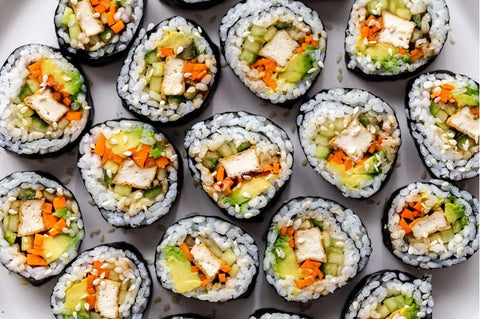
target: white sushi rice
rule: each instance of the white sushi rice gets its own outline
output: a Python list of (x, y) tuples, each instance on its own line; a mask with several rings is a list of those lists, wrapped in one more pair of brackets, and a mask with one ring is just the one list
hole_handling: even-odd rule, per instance
[(19, 95), (22, 88), (25, 84), (30, 72), (27, 67), (40, 59), (53, 59), (63, 69), (67, 72), (77, 72), (76, 67), (69, 62), (57, 51), (47, 46), (36, 44), (32, 44), (19, 47), (10, 55), (4, 65), (0, 70), (0, 146), (18, 154), (27, 155), (46, 154), (58, 151), (73, 142), (80, 136), (87, 124), (91, 106), (89, 106), (86, 97), (87, 88), (85, 84), (86, 79), (81, 76), (83, 83), (81, 91), (78, 96), (78, 100), (82, 105), (82, 116), (80, 121), (71, 121), (65, 129), (50, 129), (47, 131), (48, 135), (42, 133), (36, 132), (29, 133), (25, 127), (16, 127), (13, 120), (16, 115), (16, 109), (20, 106), (26, 106), (19, 100)]
[(389, 296), (403, 294), (401, 295), (412, 297), (419, 308), (416, 314), (416, 318), (431, 318), (434, 301), (431, 293), (432, 291), (431, 276), (425, 276), (421, 279), (416, 279), (410, 275), (401, 272), (384, 270), (370, 275), (360, 282), (359, 286), (355, 287), (356, 292), (352, 299), (347, 301), (344, 309), (345, 313), (343, 314), (345, 319), (361, 319), (380, 318), (380, 314), (375, 311), (378, 306)]
[(169, 268), (166, 263), (165, 256), (163, 249), (167, 246), (177, 246), (184, 242), (185, 239), (188, 235), (194, 238), (201, 236), (205, 237), (211, 240), (223, 251), (231, 249), (237, 257), (236, 264), (240, 268), (238, 272), (235, 276), (228, 279), (226, 283), (218, 287), (212, 286), (212, 288), (204, 287), (200, 287), (190, 292), (183, 293), (184, 296), (212, 302), (221, 302), (238, 298), (243, 295), (248, 293), (257, 273), (257, 269), (259, 264), (258, 255), (258, 248), (255, 243), (253, 237), (246, 233), (240, 228), (224, 220), (214, 217), (196, 216), (194, 217), (182, 219), (167, 229), (161, 241), (157, 247), (155, 265), (157, 276), (163, 287), (176, 292), (176, 289), (172, 281)]
[[(283, 205), (273, 217), (267, 236), (267, 242), (263, 264), (267, 281), (276, 289), (277, 293), (288, 301), (307, 302), (331, 293), (345, 285), (360, 272), (364, 269), (372, 252), (371, 243), (366, 229), (358, 216), (349, 209), (346, 209), (334, 202), (317, 197), (306, 197), (292, 200)], [(312, 218), (323, 222), (323, 228), (328, 231), (331, 237), (344, 242), (344, 264), (341, 271), (341, 275), (335, 277), (330, 275), (325, 276), (322, 280), (318, 280), (305, 288), (297, 289), (295, 279), (291, 277), (282, 279), (273, 268), (275, 258), (272, 249), (282, 227), (292, 227), (296, 229), (300, 224), (293, 221), (298, 219), (307, 220)]]
[(148, 30), (141, 29), (138, 37), (135, 41), (121, 69), (120, 74), (117, 80), (117, 91), (119, 95), (128, 106), (131, 111), (147, 117), (152, 121), (164, 123), (176, 121), (201, 107), (206, 97), (197, 97), (192, 100), (187, 100), (179, 104), (175, 103), (162, 103), (151, 98), (146, 87), (147, 83), (144, 76), (145, 70), (145, 54), (153, 50), (157, 47), (157, 42), (163, 38), (165, 32), (170, 32), (175, 31), (190, 35), (193, 37), (196, 48), (202, 53), (196, 59), (206, 60), (210, 61), (208, 66), (212, 74), (209, 82), (204, 84), (210, 89), (214, 84), (218, 70), (219, 61), (217, 61), (213, 50), (209, 43), (203, 36), (204, 31), (182, 17), (177, 16), (172, 18), (165, 20)]
[(421, 58), (412, 63), (405, 63), (402, 59), (398, 60), (398, 66), (392, 71), (385, 71), (380, 63), (375, 63), (369, 55), (360, 54), (357, 50), (357, 44), (360, 39), (360, 30), (364, 23), (367, 13), (366, 4), (371, 0), (358, 0), (354, 2), (351, 10), (346, 32), (345, 41), (345, 45), (346, 55), (348, 56), (347, 65), (348, 69), (358, 69), (365, 74), (370, 75), (390, 76), (413, 72), (419, 68), (425, 65), (432, 59), (439, 54), (447, 38), (449, 28), (449, 12), (444, 0), (402, 0), (412, 12), (422, 11), (426, 6), (426, 22), (428, 25), (428, 35), (430, 39), (428, 45), (427, 53), (425, 58)]
[(478, 83), (466, 76), (457, 74), (453, 75), (445, 72), (435, 72), (421, 75), (415, 79), (408, 94), (408, 100), (406, 112), (409, 121), (411, 133), (418, 146), (419, 152), (425, 164), (435, 177), (457, 181), (470, 178), (478, 175), (480, 159), (478, 141), (474, 144), (470, 145), (468, 151), (462, 151), (450, 142), (454, 139), (444, 134), (442, 129), (436, 125), (435, 117), (430, 113), (430, 89), (435, 86), (448, 83), (458, 87), (464, 87), (468, 86), (478, 90)]
[[(120, 121), (109, 121), (103, 124), (94, 127), (82, 139), (79, 146), (80, 157), (77, 165), (80, 169), (83, 180), (88, 191), (91, 195), (96, 205), (99, 207), (103, 217), (111, 224), (115, 226), (122, 226), (135, 227), (149, 225), (168, 213), (176, 199), (179, 188), (179, 177), (178, 175), (179, 163), (178, 155), (172, 146), (165, 150), (168, 152), (170, 163), (166, 168), (167, 169), (168, 189), (165, 195), (150, 206), (142, 209), (135, 214), (128, 214), (124, 212), (122, 201), (115, 198), (113, 191), (110, 190), (104, 181), (102, 165), (100, 156), (92, 152), (92, 148), (101, 132), (107, 137), (121, 131), (131, 131), (136, 127), (142, 127), (150, 131), (155, 131), (152, 125), (132, 120), (122, 120)], [(155, 139), (158, 141), (166, 140), (165, 136), (159, 132), (155, 132)], [(170, 145), (167, 140), (167, 145)]]
[(125, 50), (133, 39), (136, 32), (139, 27), (142, 20), (144, 9), (144, 0), (123, 0), (122, 3), (125, 6), (121, 6), (122, 10), (117, 11), (117, 15), (119, 15), (120, 20), (124, 22), (125, 28), (121, 33), (114, 35), (110, 43), (97, 48), (94, 50), (87, 51), (80, 48), (78, 40), (74, 39), (71, 39), (68, 30), (64, 30), (64, 26), (61, 22), (62, 17), (66, 8), (72, 6), (73, 0), (60, 0), (55, 13), (54, 21), (57, 34), (57, 38), (60, 46), (65, 47), (69, 54), (75, 55), (81, 52), (88, 54), (89, 57), (93, 59), (97, 59), (117, 53)]
[[(317, 12), (306, 6), (301, 2), (289, 0), (247, 0), (232, 7), (223, 18), (220, 27), (219, 33), (223, 48), (226, 61), (242, 82), (254, 93), (261, 98), (269, 100), (273, 103), (282, 103), (299, 98), (304, 95), (323, 68), (323, 63), (325, 56), (327, 35)], [(242, 43), (249, 34), (249, 28), (253, 24), (264, 27), (268, 27), (277, 21), (290, 22), (301, 30), (306, 29), (312, 34), (319, 37), (319, 49), (314, 51), (314, 57), (316, 62), (305, 78), (295, 84), (285, 83), (281, 85), (272, 93), (262, 80), (252, 80), (252, 71), (245, 61), (239, 59)]]
[(371, 196), (377, 192), (385, 181), (393, 167), (394, 160), (396, 156), (391, 157), (386, 164), (382, 166), (380, 174), (376, 175), (371, 179), (364, 181), (356, 188), (349, 188), (341, 182), (340, 177), (336, 171), (327, 167), (327, 160), (316, 157), (316, 145), (313, 140), (325, 121), (344, 117), (348, 115), (354, 115), (360, 112), (373, 111), (384, 119), (382, 120), (391, 124), (382, 128), (393, 140), (396, 148), (392, 150), (396, 155), (401, 143), (401, 138), (399, 124), (391, 107), (381, 99), (366, 91), (359, 89), (351, 89), (335, 88), (321, 92), (300, 107), (300, 113), (297, 119), (298, 129), (301, 145), (306, 155), (308, 161), (315, 171), (330, 183), (340, 189), (345, 196), (356, 198), (367, 197)]
[(71, 245), (67, 251), (56, 260), (52, 262), (47, 266), (38, 266), (32, 267), (26, 263), (26, 255), (20, 251), (19, 244), (11, 245), (4, 239), (4, 229), (0, 226), (0, 262), (9, 270), (31, 280), (42, 280), (60, 273), (63, 269), (71, 260), (77, 256), (77, 251), (84, 236), (83, 223), (78, 205), (74, 199), (72, 193), (57, 182), (40, 175), (34, 172), (17, 172), (8, 176), (0, 181), (0, 222), (3, 220), (9, 210), (12, 199), (16, 199), (21, 189), (52, 189), (52, 193), (60, 190), (66, 196), (74, 201), (70, 209), (75, 219), (70, 219), (70, 227), (74, 230), (74, 234), (77, 239), (75, 245)]
[(260, 316), (257, 316), (253, 315), (248, 318), (250, 319), (304, 319), (306, 318), (296, 314), (283, 313), (281, 312), (272, 312), (274, 311), (266, 313), (265, 313)]
[[(386, 226), (390, 235), (389, 241), (391, 241), (393, 250), (393, 254), (407, 264), (425, 269), (432, 269), (452, 266), (464, 262), (479, 249), (479, 241), (478, 226), (480, 222), (478, 209), (479, 201), (466, 191), (461, 190), (455, 186), (447, 182), (440, 180), (430, 180), (429, 183), (424, 183), (418, 182), (410, 184), (400, 190), (400, 192), (392, 199), (392, 203), (387, 212), (388, 223)], [(450, 195), (455, 196), (461, 203), (465, 205), (465, 215), (468, 219), (468, 223), (453, 239), (448, 242), (427, 243), (418, 243), (410, 245), (405, 238), (405, 232), (399, 224), (400, 219), (399, 214), (405, 206), (406, 202), (413, 202), (413, 199), (418, 198), (419, 194), (424, 194), (433, 200), (436, 198), (444, 198)]]
[(236, 113), (223, 113), (214, 115), (211, 119), (197, 123), (186, 133), (184, 144), (188, 157), (188, 164), (194, 179), (200, 183), (207, 192), (207, 186), (212, 184), (211, 175), (207, 168), (202, 164), (201, 159), (207, 150), (214, 145), (220, 146), (225, 141), (235, 141), (239, 143), (247, 141), (258, 146), (259, 151), (270, 151), (279, 155), (280, 169), (279, 177), (271, 180), (272, 186), (264, 193), (247, 202), (248, 207), (242, 211), (228, 203), (218, 201), (218, 198), (211, 198), (232, 217), (248, 219), (258, 215), (276, 195), (289, 179), (292, 173), (293, 159), (293, 144), (284, 131), (269, 120), (264, 117), (243, 112)]
[(56, 318), (63, 319), (68, 312), (64, 306), (66, 291), (75, 281), (83, 280), (93, 268), (93, 263), (96, 261), (121, 264), (128, 263), (129, 269), (119, 274), (121, 277), (133, 280), (123, 303), (119, 305), (119, 318), (141, 319), (150, 299), (152, 281), (146, 264), (134, 253), (127, 248), (121, 249), (106, 245), (102, 245), (86, 251), (79, 255), (65, 271), (65, 272), (58, 280), (53, 289), (51, 297), (51, 306)]

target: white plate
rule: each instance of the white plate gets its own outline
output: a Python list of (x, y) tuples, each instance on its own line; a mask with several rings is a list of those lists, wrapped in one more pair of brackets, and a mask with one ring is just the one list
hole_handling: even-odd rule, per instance
[[(205, 119), (216, 112), (242, 110), (267, 116), (285, 129), (295, 144), (295, 163), (292, 177), (278, 203), (264, 213), (265, 218), (262, 222), (250, 223), (232, 221), (254, 235), (263, 255), (264, 244), (263, 239), (271, 216), (283, 201), (300, 195), (314, 195), (332, 199), (353, 210), (363, 219), (372, 240), (373, 253), (366, 269), (347, 286), (330, 295), (305, 305), (284, 302), (267, 283), (261, 269), (255, 287), (249, 298), (218, 304), (212, 304), (177, 296), (164, 289), (154, 280), (153, 300), (144, 318), (158, 318), (176, 313), (189, 312), (221, 318), (237, 319), (244, 318), (258, 308), (271, 307), (293, 312), (301, 312), (317, 318), (338, 318), (347, 296), (359, 279), (365, 275), (383, 269), (400, 269), (420, 276), (426, 272), (405, 265), (392, 256), (382, 243), (380, 221), (385, 201), (394, 190), (408, 183), (422, 179), (425, 171), (407, 128), (404, 108), (405, 80), (389, 82), (367, 82), (346, 71), (343, 47), (344, 31), (352, 1), (338, 0), (311, 0), (306, 3), (316, 9), (327, 28), (328, 36), (327, 56), (324, 69), (310, 94), (312, 95), (321, 89), (335, 87), (356, 87), (366, 89), (386, 100), (395, 109), (401, 125), (403, 142), (399, 154), (398, 163), (387, 185), (370, 200), (360, 201), (344, 198), (337, 189), (319, 177), (305, 161), (303, 152), (299, 145), (294, 123), (299, 105), (290, 110), (267, 104), (259, 100), (244, 87), (228, 67), (222, 69), (221, 81), (209, 107), (197, 120)], [(132, 243), (141, 250), (147, 260), (153, 261), (155, 248), (165, 228), (193, 210), (202, 214), (223, 216), (207, 197), (200, 188), (195, 188), (188, 170), (184, 171), (184, 187), (177, 204), (169, 214), (150, 227), (126, 231), (115, 230), (101, 218), (98, 210), (89, 204), (90, 199), (76, 167), (76, 152), (45, 160), (22, 159), (0, 150), (0, 178), (18, 170), (43, 170), (51, 173), (63, 181), (79, 200), (86, 228), (86, 237), (81, 248), (87, 249), (99, 244), (122, 240)], [(57, 47), (53, 21), (56, 1), (9, 0), (1, 1), (0, 18), (0, 63), (17, 47), (29, 43), (41, 43)], [(451, 18), (451, 30), (443, 51), (428, 70), (445, 69), (468, 75), (478, 81), (479, 57), (478, 0), (452, 0), (448, 2)], [(466, 318), (478, 318), (479, 283), (478, 253), (466, 263), (447, 269), (429, 271), (433, 275), (434, 315), (436, 319)], [(0, 319), (25, 318), (51, 318), (50, 295), (55, 279), (39, 288), (32, 287), (0, 266)], [(115, 90), (115, 83), (122, 61), (118, 61), (103, 67), (83, 67), (90, 82), (95, 108), (95, 123), (131, 115), (123, 108)], [(143, 26), (176, 15), (184, 15), (203, 26), (214, 42), (218, 43), (218, 26), (223, 15), (236, 1), (228, 0), (214, 8), (203, 11), (187, 11), (166, 6), (158, 0), (149, 0)], [(183, 126), (164, 130), (179, 149), (183, 149), (184, 130), (192, 125), (195, 121)], [(457, 184), (478, 196), (478, 178)], [(150, 269), (154, 277), (154, 268), (151, 264)]]

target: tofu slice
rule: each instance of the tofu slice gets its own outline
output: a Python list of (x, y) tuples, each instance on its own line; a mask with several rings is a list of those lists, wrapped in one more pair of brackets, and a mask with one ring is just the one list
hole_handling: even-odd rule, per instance
[(191, 252), (193, 259), (194, 264), (199, 268), (209, 281), (213, 281), (215, 277), (218, 273), (223, 265), (223, 261), (216, 257), (205, 244), (201, 243), (195, 245), (191, 248)]
[(369, 147), (374, 140), (374, 136), (355, 118), (337, 137), (333, 138), (330, 142), (331, 147), (343, 150), (348, 156), (356, 162), (357, 161), (363, 158)]
[(306, 230), (297, 230), (294, 237), (296, 250), (295, 251), (297, 262), (301, 263), (308, 259), (320, 262), (326, 262), (326, 254), (322, 242), (322, 236), (321, 232), (318, 228), (314, 227)]
[(261, 171), (262, 168), (259, 161), (256, 151), (256, 147), (252, 147), (248, 149), (236, 154), (223, 158), (219, 160), (219, 164), (225, 168), (226, 176), (231, 177), (231, 178), (241, 176), (246, 173), (255, 172)]
[(185, 93), (185, 89), (184, 74), (183, 70), (184, 68), (184, 61), (181, 59), (170, 57), (168, 57), (165, 64), (165, 68), (164, 79), (162, 83), (162, 94), (167, 95), (181, 95)]
[(416, 220), (410, 224), (411, 229), (413, 234), (415, 238), (425, 238), (432, 233), (450, 228), (449, 224), (446, 219), (442, 211), (437, 211), (430, 215)]
[(107, 279), (101, 279), (96, 287), (97, 296), (96, 297), (96, 302), (95, 306), (96, 310), (100, 312), (101, 316), (107, 318), (118, 318), (118, 298), (120, 290), (120, 283), (118, 282)]
[(283, 30), (277, 32), (273, 38), (259, 51), (259, 55), (273, 60), (281, 67), (285, 67), (289, 60), (295, 55), (295, 51), (300, 45), (294, 40), (290, 37), (287, 31)]
[(26, 105), (35, 111), (41, 119), (50, 124), (57, 122), (62, 118), (69, 109), (68, 107), (56, 101), (53, 97), (52, 93), (48, 88), (42, 92), (38, 91), (38, 92), (32, 95), (27, 97), (24, 101)]
[(85, 34), (89, 37), (96, 35), (104, 31), (104, 27), (100, 20), (94, 16), (95, 12), (91, 5), (90, 0), (81, 0), (83, 1), (78, 1), (76, 5), (73, 5), (73, 8), (79, 22), (81, 28)]
[(130, 159), (123, 162), (120, 166), (118, 171), (113, 180), (114, 184), (126, 185), (132, 187), (140, 189), (145, 189), (149, 188), (155, 178), (157, 168), (156, 166), (148, 168), (141, 168), (136, 165), (133, 160)]
[(390, 44), (398, 48), (409, 49), (409, 43), (416, 25), (415, 23), (401, 18), (385, 11), (382, 15), (383, 20), (384, 28), (379, 35), (379, 42), (386, 43)]
[(42, 207), (44, 203), (44, 199), (33, 199), (31, 200), (21, 200), (19, 208), (19, 217), (18, 236), (21, 237), (31, 235), (47, 230), (43, 222), (42, 215)]
[(475, 119), (473, 115), (470, 111), (470, 107), (463, 107), (462, 109), (451, 116), (447, 119), (446, 124), (449, 126), (454, 128), (460, 132), (467, 135), (471, 138), (478, 142), (479, 138), (480, 128), (478, 119)]

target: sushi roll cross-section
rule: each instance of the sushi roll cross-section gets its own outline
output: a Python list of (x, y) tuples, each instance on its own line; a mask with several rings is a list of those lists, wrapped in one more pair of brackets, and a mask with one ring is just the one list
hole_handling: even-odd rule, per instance
[(170, 5), (185, 9), (194, 10), (201, 10), (210, 8), (224, 1), (225, 0), (160, 0)]
[(406, 77), (423, 69), (439, 54), (447, 38), (449, 27), (449, 11), (444, 0), (358, 0), (353, 3), (345, 35), (345, 49), (346, 63), (348, 68), (368, 79), (380, 80)]
[(151, 125), (131, 120), (107, 121), (96, 126), (82, 139), (78, 164), (87, 189), (100, 210), (102, 215), (110, 224), (120, 227), (137, 227), (149, 225), (168, 212), (173, 205), (181, 188), (182, 166), (174, 147), (162, 133), (156, 131)]
[(84, 63), (92, 65), (102, 65), (114, 60), (127, 51), (139, 30), (144, 13), (144, 0), (59, 0), (55, 13), (54, 21), (58, 43), (62, 52)]
[(240, 3), (231, 8), (223, 18), (220, 28), (220, 40), (225, 58), (230, 67), (243, 83), (255, 94), (261, 98), (275, 104), (289, 105), (304, 95), (316, 79), (323, 68), (326, 48), (326, 33), (317, 12), (297, 1), (277, 0), (249, 0)]
[(71, 192), (58, 182), (50, 177), (41, 173), (31, 172), (16, 172), (0, 180), (0, 261), (5, 268), (23, 277), (34, 285), (40, 285), (61, 272), (64, 268), (76, 255), (84, 236), (83, 223), (78, 203)]
[(117, 81), (117, 91), (125, 107), (135, 115), (156, 124), (178, 124), (186, 121), (205, 108), (214, 92), (220, 72), (218, 50), (201, 27), (179, 15), (163, 21), (146, 31), (142, 29), (129, 54), (124, 63)]
[(93, 115), (92, 103), (86, 79), (78, 67), (67, 60), (55, 49), (40, 44), (32, 44), (19, 47), (11, 54), (0, 70), (0, 111), (2, 115), (0, 122), (0, 146), (13, 153), (28, 157), (42, 157), (56, 155), (71, 148), (89, 126)]

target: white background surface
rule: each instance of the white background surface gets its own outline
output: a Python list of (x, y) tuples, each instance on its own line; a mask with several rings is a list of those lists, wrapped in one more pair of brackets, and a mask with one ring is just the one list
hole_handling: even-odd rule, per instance
[[(403, 101), (405, 92), (406, 80), (381, 83), (363, 81), (346, 70), (343, 55), (343, 35), (352, 1), (340, 0), (311, 0), (305, 2), (317, 10), (327, 29), (328, 41), (325, 68), (311, 91), (310, 96), (322, 89), (340, 86), (364, 88), (385, 99), (396, 111), (402, 130), (402, 142), (396, 167), (386, 187), (369, 200), (361, 201), (344, 198), (338, 190), (320, 178), (306, 162), (303, 152), (299, 145), (294, 123), (298, 110), (298, 103), (290, 110), (267, 104), (258, 99), (245, 88), (228, 67), (222, 69), (221, 81), (208, 109), (198, 117), (200, 121), (217, 112), (243, 110), (267, 116), (285, 129), (295, 144), (295, 163), (291, 180), (278, 202), (270, 209), (264, 212), (265, 220), (253, 223), (231, 221), (245, 229), (255, 237), (263, 258), (264, 235), (272, 215), (284, 201), (297, 196), (308, 195), (320, 196), (334, 200), (354, 210), (364, 222), (372, 239), (373, 253), (366, 269), (348, 285), (330, 295), (304, 305), (284, 302), (267, 283), (261, 268), (254, 291), (249, 298), (220, 304), (212, 304), (177, 296), (161, 287), (154, 277), (153, 299), (144, 318), (156, 318), (182, 312), (191, 312), (217, 318), (243, 319), (258, 308), (271, 307), (294, 312), (301, 312), (321, 319), (338, 318), (347, 296), (362, 276), (383, 269), (399, 269), (418, 275), (425, 273), (403, 264), (391, 255), (382, 243), (380, 222), (385, 201), (394, 190), (411, 182), (429, 178), (419, 157), (407, 128)], [(127, 231), (115, 230), (101, 218), (99, 211), (89, 203), (90, 198), (83, 185), (76, 164), (77, 150), (59, 157), (40, 160), (21, 159), (0, 149), (0, 178), (18, 170), (42, 170), (51, 173), (64, 182), (78, 199), (82, 210), (86, 233), (81, 249), (85, 250), (99, 244), (122, 240), (136, 245), (151, 264), (150, 269), (154, 276), (153, 260), (155, 248), (165, 228), (192, 211), (202, 214), (224, 216), (200, 188), (195, 188), (188, 169), (184, 173), (184, 186), (176, 206), (170, 213), (149, 227)], [(57, 2), (53, 0), (0, 0), (0, 64), (18, 46), (29, 43), (41, 43), (57, 47), (54, 30), (53, 17)], [(479, 59), (479, 0), (447, 0), (451, 17), (451, 31), (442, 53), (427, 70), (445, 69), (468, 75), (478, 81)], [(452, 268), (430, 271), (433, 276), (434, 319), (467, 319), (479, 317), (479, 260), (478, 253), (467, 262)], [(38, 288), (29, 285), (0, 266), (0, 319), (33, 318), (51, 318), (49, 299), (55, 279)], [(122, 61), (118, 61), (103, 67), (84, 67), (91, 86), (95, 110), (94, 124), (121, 117), (132, 117), (122, 106), (115, 90), (115, 83)], [(192, 19), (204, 27), (214, 42), (218, 44), (217, 30), (222, 16), (235, 1), (229, 0), (209, 10), (191, 12), (166, 6), (157, 0), (149, 0), (143, 27), (178, 14)], [(184, 132), (195, 120), (181, 127), (163, 129), (182, 152)], [(478, 178), (456, 184), (478, 196)]]

